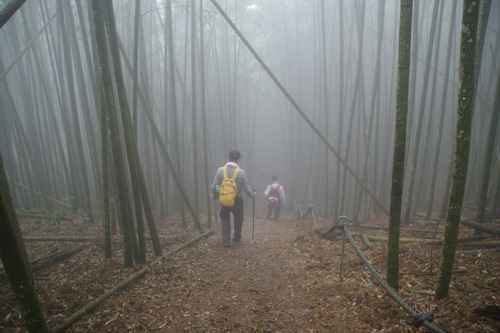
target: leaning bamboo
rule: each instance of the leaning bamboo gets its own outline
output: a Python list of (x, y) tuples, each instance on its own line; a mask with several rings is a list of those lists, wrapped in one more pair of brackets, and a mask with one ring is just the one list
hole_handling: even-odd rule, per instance
[(380, 207), (383, 212), (388, 215), (389, 212), (383, 203), (377, 198), (375, 194), (362, 180), (342, 157), (325, 136), (317, 127), (313, 122), (306, 114), (274, 74), (239, 30), (227, 15), (220, 5), (214, 0), (210, 0), (229, 25), (247, 47), (269, 76), (285, 96), (302, 118), (333, 154), (345, 167), (347, 171), (366, 192)]
[(6, 7), (1, 11), (0, 12), (0, 28), (11, 18), (20, 7), (24, 4), (25, 0), (14, 0), (16, 1), (12, 1), (6, 5)]
[[(19, 183), (17, 182), (15, 182), (13, 183), (22, 189), (33, 193), (39, 196), (43, 197), (43, 194), (37, 191), (31, 189), (27, 186)], [(66, 207), (70, 207), (70, 205), (66, 203), (56, 199), (49, 196), (46, 196), (46, 199), (55, 203)]]
[(153, 261), (140, 270), (130, 276), (126, 279), (117, 284), (100, 296), (88, 304), (78, 310), (60, 325), (52, 329), (52, 333), (62, 332), (71, 326), (71, 325), (96, 308), (105, 300), (146, 274), (149, 268), (163, 259), (170, 257), (174, 254), (184, 249), (194, 243), (213, 234), (215, 232), (210, 230), (192, 238), (188, 241), (180, 246), (170, 251), (161, 257)]
[[(161, 136), (160, 132), (151, 112), (148, 108), (144, 108), (144, 111), (150, 124), (154, 136), (157, 141), (158, 146), (163, 157), (169, 168), (169, 170), (178, 188), (180, 196), (184, 199), (184, 203), (185, 203), (193, 218), (196, 227), (200, 232), (203, 231), (203, 227), (200, 222), (198, 214), (194, 211), (194, 206), (192, 205), (186, 190), (182, 183), (179, 173), (175, 167), (174, 161), (168, 151), (167, 146)], [(129, 71), (131, 71), (131, 67), (130, 63), (126, 54), (123, 50), (123, 45), (118, 38), (118, 45), (121, 51), (123, 58), (125, 64)], [(139, 98), (144, 102), (146, 100), (142, 91), (139, 86), (138, 94), (139, 92)], [(146, 103), (143, 105), (147, 105)]]
[(0, 155), (0, 256), (14, 294), (19, 303), (22, 317), (25, 323), (27, 331), (32, 332), (48, 332), (46, 322), (36, 293), (32, 276), (29, 266), (25, 247), (22, 239), (9, 188), (1, 154)]

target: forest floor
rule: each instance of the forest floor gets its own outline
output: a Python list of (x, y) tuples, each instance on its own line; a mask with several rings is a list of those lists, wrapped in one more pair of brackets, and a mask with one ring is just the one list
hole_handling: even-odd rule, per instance
[[(339, 272), (343, 237), (338, 232), (331, 240), (321, 239), (312, 231), (310, 219), (300, 220), (287, 215), (278, 221), (255, 217), (255, 237), (252, 241), (252, 218), (246, 215), (242, 242), (223, 247), (220, 240), (220, 225), (216, 235), (204, 239), (151, 267), (146, 275), (105, 301), (96, 309), (75, 323), (68, 331), (73, 332), (353, 332), (427, 332), (425, 328), (411, 326), (411, 318), (371, 276), (350, 245), (346, 244), (343, 279)], [(500, 305), (500, 252), (492, 249), (458, 249), (449, 298), (437, 301), (433, 298), (441, 247), (417, 243), (401, 244), (400, 272), (401, 276), (399, 293), (416, 311), (433, 313), (435, 325), (449, 332), (500, 332), (500, 322), (475, 313), (487, 305)], [(140, 268), (123, 268), (120, 240), (114, 240), (115, 257), (103, 260), (103, 241), (84, 241), (84, 249), (70, 259), (34, 273), (36, 287), (50, 327), (60, 325), (64, 319)], [(23, 236), (99, 236), (103, 233), (97, 223), (91, 226), (80, 217), (70, 222), (50, 222), (33, 219), (20, 219)], [(352, 225), (350, 228), (363, 251), (381, 275), (386, 276), (386, 242), (363, 243), (360, 234), (385, 235), (386, 231)], [(0, 332), (24, 332), (16, 303), (9, 286), (4, 283), (0, 285)], [(162, 239), (164, 253), (178, 246), (197, 233), (192, 229), (181, 228), (177, 220), (158, 222), (159, 234), (168, 236)], [(69, 242), (26, 242), (30, 260), (76, 245)], [(415, 222), (402, 231), (402, 237), (415, 237), (436, 229), (436, 222)], [(460, 237), (471, 237), (474, 231), (461, 225)], [(372, 221), (369, 226), (386, 226), (386, 221)], [(437, 236), (441, 238), (443, 229), (441, 224), (437, 229)], [(152, 253), (148, 253), (148, 260), (154, 259)], [(497, 307), (493, 314), (500, 317)], [(321, 221), (325, 226), (332, 222)]]

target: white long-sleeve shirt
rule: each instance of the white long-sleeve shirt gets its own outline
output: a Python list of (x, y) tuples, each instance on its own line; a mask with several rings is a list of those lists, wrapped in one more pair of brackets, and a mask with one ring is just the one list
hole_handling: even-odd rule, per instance
[[(286, 199), (285, 196), (284, 188), (283, 186), (278, 184), (278, 182), (274, 182), (266, 188), (265, 193), (266, 197), (268, 197), (270, 192), (272, 188), (277, 189), (278, 189), (279, 196), (281, 204), (284, 204)], [(279, 186), (279, 190), (278, 188)]]

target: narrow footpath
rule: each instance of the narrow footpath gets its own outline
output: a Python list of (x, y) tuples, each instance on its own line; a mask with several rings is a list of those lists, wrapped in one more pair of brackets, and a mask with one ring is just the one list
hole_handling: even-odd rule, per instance
[[(256, 217), (254, 237), (252, 241), (252, 217), (247, 214), (244, 222), (242, 242), (223, 248), (220, 236), (220, 224), (215, 230), (218, 234), (204, 239), (150, 267), (145, 275), (108, 299), (68, 328), (68, 332), (330, 332), (429, 332), (425, 327), (417, 328), (411, 325), (412, 319), (371, 276), (350, 245), (346, 243), (342, 277), (340, 273), (342, 246), (342, 235), (338, 229), (330, 240), (322, 239), (313, 232), (310, 217), (300, 221), (290, 214), (277, 221)], [(435, 325), (450, 332), (500, 332), (500, 323), (489, 309), (496, 309), (500, 287), (500, 267), (499, 252), (495, 249), (458, 248), (449, 298), (435, 301), (434, 293), (440, 249), (425, 242), (401, 243), (399, 295), (418, 312), (432, 312)], [(123, 268), (122, 242), (118, 234), (115, 238), (113, 259), (103, 259), (102, 224), (89, 225), (83, 218), (74, 218), (71, 222), (48, 223), (33, 219), (22, 219), (21, 224), (23, 234), (34, 237), (76, 236), (98, 240), (81, 240), (82, 250), (71, 258), (34, 273), (36, 287), (50, 327), (55, 327), (108, 290), (141, 269), (141, 265), (131, 268)], [(363, 242), (361, 235), (371, 234), (374, 238), (386, 236), (386, 220), (370, 221), (370, 227), (352, 224), (350, 228), (362, 250), (381, 275), (385, 277), (387, 249), (384, 241)], [(22, 320), (15, 307), (17, 303), (8, 284), (0, 284), (0, 332), (24, 332)], [(179, 217), (158, 222), (164, 253), (176, 248), (197, 234), (192, 225), (182, 229)], [(61, 241), (26, 242), (31, 260), (75, 245), (74, 241)], [(407, 227), (402, 237), (417, 237), (437, 228), (433, 222), (421, 221)], [(460, 237), (471, 237), (474, 231), (462, 227)], [(155, 259), (148, 243), (148, 262)], [(320, 218), (319, 223), (325, 227), (333, 223)]]
[[(109, 327), (110, 331), (124, 329), (139, 331), (163, 331), (168, 332), (191, 331), (197, 332), (213, 331), (270, 332), (323, 331), (346, 332), (338, 312), (343, 300), (338, 294), (338, 269), (333, 258), (333, 243), (316, 237), (310, 230), (310, 222), (285, 218), (279, 221), (255, 218), (255, 238), (252, 242), (252, 219), (245, 217), (242, 243), (233, 243), (228, 249), (222, 246), (219, 235), (203, 240), (192, 247), (179, 253), (173, 258), (158, 265), (141, 280), (122, 293), (107, 301), (102, 310), (96, 312), (86, 324), (81, 326), (82, 330), (94, 329), (105, 330)], [(72, 328), (78, 332), (78, 324)]]

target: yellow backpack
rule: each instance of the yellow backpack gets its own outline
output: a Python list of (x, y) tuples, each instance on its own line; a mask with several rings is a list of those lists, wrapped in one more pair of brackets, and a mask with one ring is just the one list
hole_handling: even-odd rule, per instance
[(219, 195), (219, 200), (221, 205), (227, 207), (233, 207), (238, 193), (236, 184), (235, 180), (241, 168), (236, 168), (231, 178), (227, 177), (227, 167), (223, 167), (223, 173), (224, 179), (221, 185)]

